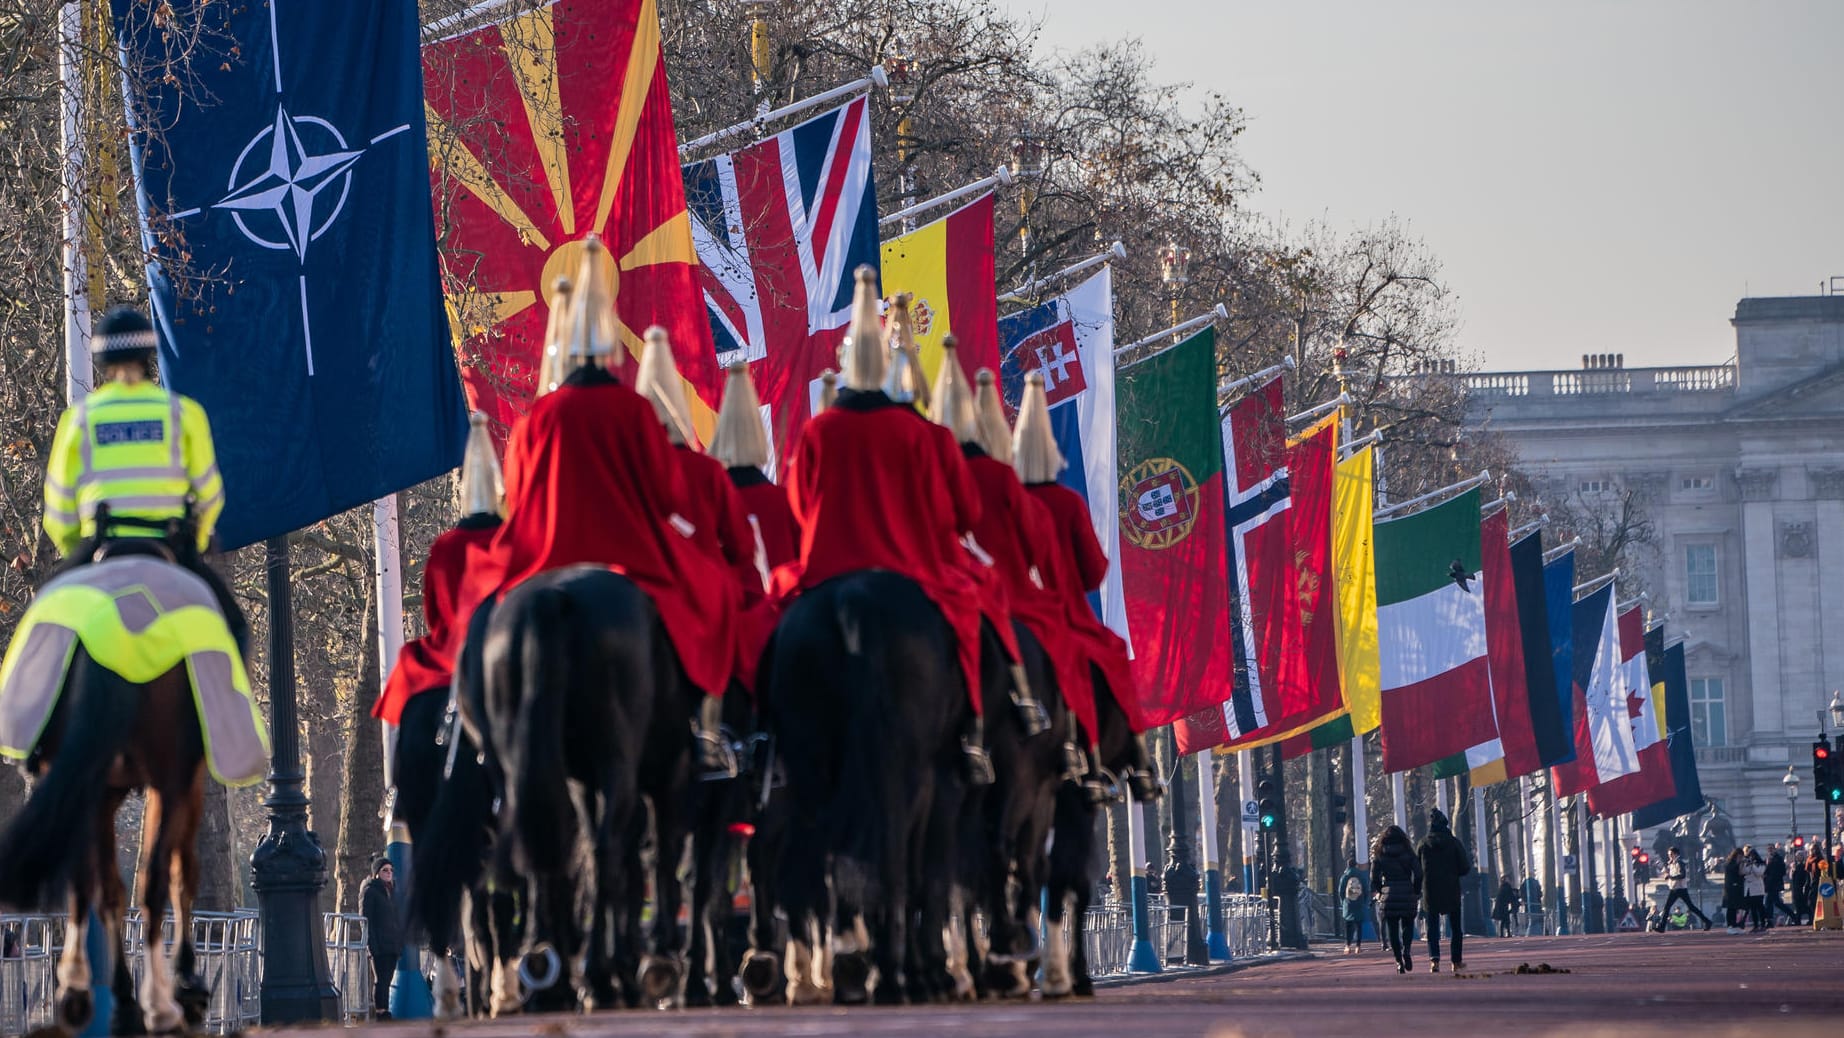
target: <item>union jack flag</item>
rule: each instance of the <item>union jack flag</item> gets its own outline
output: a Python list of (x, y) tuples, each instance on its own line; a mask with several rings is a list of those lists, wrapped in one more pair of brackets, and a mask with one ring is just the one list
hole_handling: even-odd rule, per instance
[[(867, 97), (863, 97), (736, 151), (682, 167), (701, 282), (711, 323), (718, 370), (737, 361), (749, 362), (759, 394), (769, 411), (777, 456), (785, 456), (810, 414), (810, 387), (827, 367), (839, 367), (838, 348), (849, 323), (856, 267), (880, 264)], [(714, 406), (721, 391), (721, 379), (696, 388)]]

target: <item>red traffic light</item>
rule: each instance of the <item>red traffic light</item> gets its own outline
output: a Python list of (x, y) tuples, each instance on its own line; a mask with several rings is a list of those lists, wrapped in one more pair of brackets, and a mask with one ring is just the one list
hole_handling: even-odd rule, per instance
[(1795, 836), (1792, 842), (1792, 846), (1796, 849), (1802, 848), (1806, 845), (1803, 836)]
[(1815, 744), (1813, 752), (1814, 759), (1819, 760), (1829, 759), (1830, 751), (1829, 747), (1819, 744)]
[(1637, 855), (1637, 862), (1642, 865), (1648, 865), (1650, 858), (1649, 853), (1642, 852)]

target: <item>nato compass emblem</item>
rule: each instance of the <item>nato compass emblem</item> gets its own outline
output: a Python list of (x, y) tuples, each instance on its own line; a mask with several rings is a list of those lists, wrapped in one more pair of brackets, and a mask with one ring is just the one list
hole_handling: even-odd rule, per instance
[[(227, 211), (244, 238), (262, 248), (293, 252), (303, 268), (298, 278), (306, 368), (310, 378), (315, 371), (306, 259), (310, 244), (324, 235), (339, 219), (352, 189), (353, 169), (370, 147), (412, 128), (407, 123), (384, 131), (355, 147), (328, 119), (289, 113), (284, 96), (280, 43), (272, 8), (270, 22), (277, 109), (273, 120), (252, 136), (228, 171), (226, 195), (206, 208)], [(180, 220), (200, 214), (204, 209), (194, 208), (172, 214), (171, 219)]]

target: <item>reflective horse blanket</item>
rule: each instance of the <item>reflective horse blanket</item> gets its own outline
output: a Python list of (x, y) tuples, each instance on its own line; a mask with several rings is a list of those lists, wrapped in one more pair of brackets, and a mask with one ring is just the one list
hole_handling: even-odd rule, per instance
[(78, 568), (44, 585), (30, 605), (0, 667), (0, 756), (21, 760), (30, 754), (48, 724), (79, 642), (94, 661), (132, 683), (147, 684), (183, 662), (187, 667), (211, 774), (227, 786), (249, 785), (263, 778), (269, 757), (269, 734), (252, 696), (244, 663), (207, 583), (186, 569), (153, 557), (125, 556)]

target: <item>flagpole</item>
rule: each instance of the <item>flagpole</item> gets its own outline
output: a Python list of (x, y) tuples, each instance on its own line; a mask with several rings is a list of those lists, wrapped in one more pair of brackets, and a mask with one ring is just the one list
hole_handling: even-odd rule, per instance
[(1481, 505), (1481, 516), (1489, 515), (1498, 509), (1505, 507), (1517, 500), (1516, 493), (1508, 491), (1501, 497)]
[(1061, 280), (1127, 256), (1125, 244), (1117, 240), (1105, 251), (1086, 258), (1044, 277), (1032, 281), (998, 297), (999, 303), (1028, 303), (1037, 292)]
[(1133, 973), (1158, 973), (1162, 970), (1160, 957), (1151, 945), (1151, 925), (1148, 880), (1145, 870), (1147, 861), (1146, 834), (1150, 827), (1145, 812), (1151, 805), (1129, 801), (1126, 806), (1129, 849), (1131, 925), (1132, 940), (1128, 968)]
[(1384, 438), (1384, 429), (1378, 429), (1363, 437), (1340, 444), (1341, 459), (1350, 457), (1359, 450), (1372, 444), (1380, 444)]
[(1214, 771), (1214, 751), (1207, 748), (1197, 753), (1196, 760), (1199, 783), (1199, 804), (1204, 872), (1206, 943), (1209, 959), (1213, 961), (1229, 960), (1233, 957), (1226, 936), (1222, 905), (1223, 890), (1217, 837), (1218, 803)]
[(1373, 518), (1382, 518), (1451, 494), (1461, 493), (1488, 482), (1491, 478), (1489, 470), (1482, 470), (1479, 474), (1466, 480), (1437, 489), (1403, 502), (1378, 509)]
[(90, 354), (91, 320), (88, 262), (84, 247), (86, 223), (84, 218), (87, 156), (82, 133), (82, 119), (85, 103), (82, 71), (83, 5), (75, 0), (69, 0), (59, 9), (59, 74), (61, 107), (60, 140), (63, 156), (60, 192), (63, 220), (62, 262), (65, 300), (64, 333), (67, 402), (74, 404), (85, 398), (93, 382)]
[[(919, 213), (987, 192), (1002, 186), (1009, 187), (1016, 182), (1014, 175), (1007, 166), (999, 166), (993, 175), (926, 200), (912, 204), (879, 220), (880, 228), (900, 224)], [(905, 226), (905, 233), (914, 228)]]
[(881, 64), (873, 67), (865, 77), (757, 116), (750, 120), (727, 127), (681, 145), (678, 152), (682, 158), (702, 149), (740, 136), (756, 134), (767, 123), (802, 113), (835, 100), (868, 91), (873, 86), (882, 87), (888, 85), (888, 76)]
[(1560, 558), (1581, 545), (1581, 539), (1579, 536), (1545, 551), (1542, 561), (1547, 564)]
[(1574, 596), (1577, 601), (1598, 590), (1602, 587), (1618, 578), (1621, 574), (1621, 569), (1617, 567), (1608, 573), (1584, 583), (1576, 585), (1571, 589)]
[[(1239, 814), (1242, 833), (1242, 867), (1243, 873), (1242, 890), (1245, 895), (1255, 894), (1254, 864), (1257, 835), (1255, 827), (1249, 824), (1249, 812), (1243, 809)], [(1255, 802), (1255, 785), (1252, 750), (1236, 750), (1238, 790), (1244, 805)]]
[[(1535, 876), (1537, 872), (1533, 823), (1539, 815), (1532, 803), (1530, 777), (1519, 776), (1520, 830), (1522, 849), (1522, 874), (1516, 885), (1521, 897), (1527, 889), (1524, 880)], [(1525, 936), (1534, 936), (1534, 921), (1541, 917), (1541, 905), (1525, 903), (1526, 919)]]
[(1226, 395), (1255, 383), (1265, 384), (1274, 377), (1295, 369), (1296, 360), (1290, 355), (1280, 362), (1261, 369), (1245, 377), (1220, 384), (1217, 388), (1219, 396)]
[(1393, 803), (1393, 820), (1395, 825), (1402, 828), (1406, 832), (1408, 828), (1408, 819), (1405, 774), (1401, 772), (1395, 772), (1390, 774)]
[(1538, 529), (1547, 526), (1550, 520), (1548, 513), (1543, 513), (1535, 520), (1511, 530), (1508, 535), (1508, 539), (1514, 541)]
[(1351, 403), (1352, 399), (1346, 394), (1341, 393), (1339, 397), (1293, 415), (1287, 416), (1286, 421), (1290, 424), (1314, 419)]
[[(1184, 337), (1194, 330), (1205, 327), (1228, 317), (1227, 306), (1219, 303), (1209, 312), (1181, 322), (1136, 342), (1115, 349), (1113, 356), (1117, 363), (1117, 370), (1125, 369), (1154, 358), (1181, 344)], [(1167, 338), (1175, 338), (1179, 340), (1127, 363), (1119, 363), (1120, 359), (1135, 350)]]

